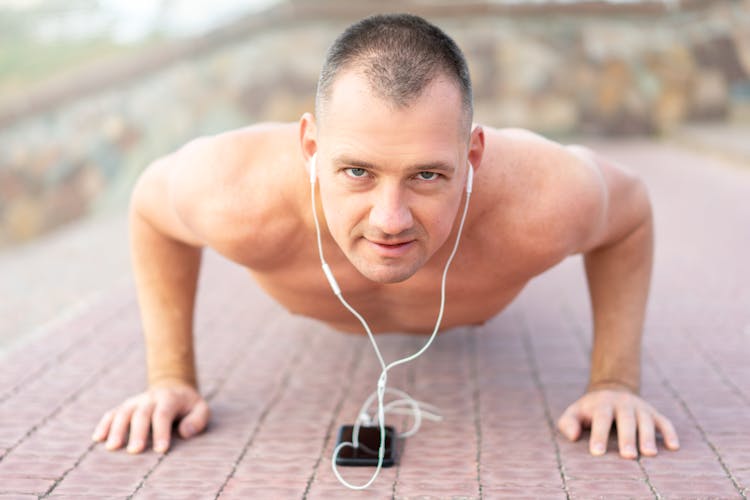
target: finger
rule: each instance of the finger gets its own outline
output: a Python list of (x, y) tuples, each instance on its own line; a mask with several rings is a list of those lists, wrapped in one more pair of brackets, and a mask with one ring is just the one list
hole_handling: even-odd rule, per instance
[(649, 412), (641, 409), (639, 409), (636, 413), (638, 428), (638, 436), (640, 452), (645, 456), (654, 456), (657, 454), (657, 450), (655, 440), (654, 421)]
[(204, 430), (208, 422), (210, 415), (209, 407), (205, 401), (202, 398), (181, 421), (178, 429), (181, 437), (187, 439)]
[(671, 450), (678, 450), (680, 446), (678, 436), (674, 427), (670, 420), (657, 412), (654, 415), (654, 421), (656, 422), (656, 426), (663, 435), (666, 447)]
[(129, 426), (132, 414), (136, 405), (128, 404), (119, 408), (116, 413), (110, 428), (109, 436), (106, 443), (106, 449), (111, 450), (119, 449), (123, 443)]
[(92, 438), (95, 441), (100, 442), (106, 438), (109, 432), (110, 427), (115, 416), (115, 410), (110, 410), (105, 413), (100, 420), (97, 425), (93, 433)]
[(612, 408), (607, 406), (606, 409), (600, 409), (594, 412), (592, 420), (591, 434), (589, 446), (591, 455), (602, 455), (606, 453), (607, 442), (613, 419)]
[(581, 424), (577, 405), (573, 404), (567, 408), (558, 420), (558, 428), (563, 435), (571, 441), (575, 441), (579, 438), (581, 431)]
[(171, 434), (171, 429), (172, 423), (177, 415), (177, 409), (173, 403), (158, 401), (155, 408), (152, 416), (153, 438), (153, 450), (159, 453), (165, 452), (169, 449)]
[(154, 403), (149, 401), (138, 406), (135, 410), (131, 419), (129, 443), (127, 450), (130, 453), (139, 453), (144, 449), (151, 422), (151, 416), (154, 407)]
[(620, 454), (623, 458), (637, 458), (637, 453), (635, 444), (636, 434), (636, 421), (633, 409), (630, 405), (620, 408), (616, 412), (616, 416), (618, 443)]

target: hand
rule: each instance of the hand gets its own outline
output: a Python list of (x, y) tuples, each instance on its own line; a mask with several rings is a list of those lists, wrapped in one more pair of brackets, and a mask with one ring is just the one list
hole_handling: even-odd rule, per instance
[(172, 422), (177, 419), (181, 419), (178, 429), (180, 436), (185, 439), (190, 438), (205, 429), (209, 418), (209, 409), (207, 403), (193, 386), (183, 382), (166, 382), (152, 387), (147, 391), (130, 398), (117, 407), (107, 412), (100, 420), (91, 439), (100, 442), (106, 439), (106, 449), (111, 450), (119, 449), (125, 442), (126, 434), (130, 427), (129, 440), (127, 448), (128, 453), (140, 453), (145, 448), (150, 428), (153, 428), (153, 450), (160, 453), (166, 452), (170, 444)]
[(638, 454), (635, 444), (637, 431), (640, 452), (647, 457), (658, 454), (655, 439), (655, 428), (661, 432), (664, 438), (666, 447), (671, 450), (679, 449), (678, 436), (671, 422), (640, 397), (626, 389), (617, 388), (613, 389), (592, 389), (567, 408), (558, 421), (558, 427), (562, 434), (572, 441), (578, 440), (583, 426), (591, 428), (589, 450), (592, 455), (601, 455), (605, 454), (609, 434), (613, 419), (617, 423), (618, 444), (622, 458), (636, 458)]

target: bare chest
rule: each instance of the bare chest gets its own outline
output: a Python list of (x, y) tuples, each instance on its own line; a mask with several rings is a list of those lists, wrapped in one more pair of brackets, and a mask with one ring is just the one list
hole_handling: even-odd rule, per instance
[[(467, 245), (459, 251), (448, 272), (446, 282), (446, 300), (441, 330), (457, 326), (482, 324), (503, 310), (521, 291), (529, 280), (553, 264), (550, 259), (546, 263), (525, 261), (522, 266), (509, 251), (505, 256), (505, 264), (502, 255), (489, 255), (480, 249)], [(428, 265), (404, 283), (383, 285), (367, 281), (343, 258), (328, 259), (345, 298), (366, 320), (374, 332), (432, 333), (439, 312), (441, 281), (445, 261)], [(288, 264), (271, 271), (249, 271), (266, 292), (290, 312), (320, 320), (341, 331), (356, 333), (365, 333), (359, 321), (345, 308), (333, 293), (324, 275), (316, 252), (300, 251)]]

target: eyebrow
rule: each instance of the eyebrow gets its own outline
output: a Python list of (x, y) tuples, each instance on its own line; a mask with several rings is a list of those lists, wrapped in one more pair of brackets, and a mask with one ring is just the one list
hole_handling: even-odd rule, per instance
[[(345, 165), (353, 167), (370, 169), (371, 170), (378, 170), (377, 166), (369, 162), (344, 155), (340, 155), (333, 159), (333, 163), (337, 165)], [(428, 170), (449, 172), (450, 173), (455, 171), (455, 167), (453, 165), (440, 161), (433, 161), (435, 162), (421, 163), (410, 166), (411, 170), (419, 171)]]

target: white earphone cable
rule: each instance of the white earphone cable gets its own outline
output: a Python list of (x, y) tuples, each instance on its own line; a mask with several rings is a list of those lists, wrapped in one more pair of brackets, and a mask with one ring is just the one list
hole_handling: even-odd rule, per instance
[[(432, 406), (415, 400), (403, 391), (386, 388), (388, 370), (398, 365), (414, 360), (427, 350), (433, 341), (439, 329), (444, 312), (446, 276), (451, 263), (457, 251), (467, 213), (473, 185), (473, 167), (469, 165), (466, 188), (466, 198), (455, 242), (444, 269), (441, 281), (441, 293), (439, 313), (431, 336), (422, 348), (413, 354), (386, 365), (367, 322), (344, 298), (328, 264), (324, 258), (319, 224), (315, 200), (316, 162), (316, 155), (312, 156), (310, 169), (311, 201), (319, 254), (323, 270), (334, 293), (340, 301), (360, 322), (366, 331), (380, 363), (382, 371), (378, 380), (377, 389), (366, 401), (359, 413), (359, 417), (355, 423), (352, 434), (352, 442), (342, 442), (334, 449), (331, 462), (333, 471), (339, 481), (350, 489), (361, 490), (370, 486), (381, 470), (385, 451), (385, 410), (400, 414), (411, 414), (414, 418), (414, 422), (410, 430), (398, 435), (398, 437), (407, 437), (417, 433), (423, 417), (433, 420), (442, 419)], [(358, 438), (359, 428), (362, 423), (370, 424), (373, 420), (366, 411), (372, 403), (373, 397), (377, 397), (378, 406), (376, 420), (380, 429), (380, 445), (378, 453), (378, 463), (375, 471), (369, 481), (363, 485), (353, 485), (344, 480), (337, 469), (336, 458), (343, 447), (350, 446), (355, 448), (359, 446)], [(383, 401), (386, 391), (395, 393), (403, 398), (384, 405)], [(424, 406), (429, 406), (432, 411), (423, 411)], [(404, 404), (412, 410), (403, 409)]]

